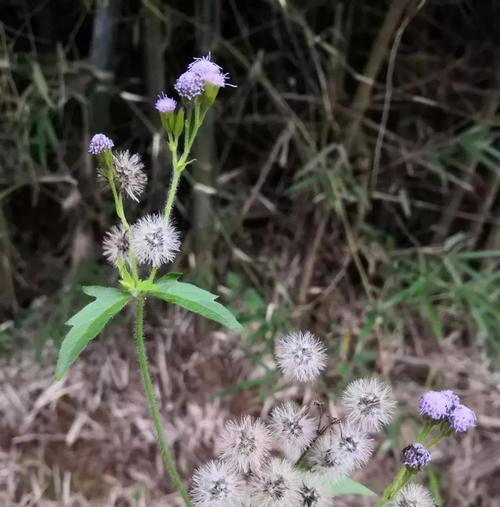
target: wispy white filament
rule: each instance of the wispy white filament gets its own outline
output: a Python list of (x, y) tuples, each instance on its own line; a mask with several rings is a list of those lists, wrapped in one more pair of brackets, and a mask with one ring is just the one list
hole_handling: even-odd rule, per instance
[(240, 474), (232, 467), (228, 464), (220, 461), (210, 461), (196, 470), (193, 476), (193, 484), (191, 490), (191, 494), (194, 507), (240, 507), (246, 497), (246, 486)]
[(327, 361), (327, 356), (325, 348), (318, 339), (311, 332), (293, 332), (278, 340), (276, 347), (276, 357), (278, 365), (286, 378), (301, 382), (305, 382), (313, 380), (318, 377), (322, 370), (326, 367)]
[(417, 483), (409, 483), (400, 493), (394, 502), (390, 503), (388, 507), (436, 507), (432, 496), (429, 490)]
[(164, 263), (173, 261), (180, 247), (179, 233), (170, 222), (166, 222), (163, 216), (159, 214), (148, 215), (140, 219), (131, 229), (131, 243), (138, 261), (141, 264), (149, 264), (154, 267), (158, 267)]
[(316, 435), (317, 423), (314, 419), (307, 414), (306, 409), (293, 402), (286, 402), (276, 407), (272, 412), (270, 426), (272, 434), (276, 438), (290, 460), (294, 461), (299, 458), (302, 452), (312, 441)]
[(309, 472), (303, 472), (301, 475), (302, 483), (299, 491), (300, 495), (299, 507), (331, 507), (333, 503), (331, 491), (331, 483), (321, 475)]
[(126, 262), (129, 254), (129, 240), (128, 233), (122, 224), (118, 226), (113, 226), (105, 235), (103, 242), (103, 254), (110, 264), (116, 265), (119, 261)]
[(269, 431), (262, 421), (246, 416), (238, 420), (228, 421), (220, 439), (221, 458), (225, 460), (241, 472), (255, 471), (260, 469), (269, 456), (271, 449), (271, 440)]
[(299, 474), (292, 466), (289, 462), (278, 458), (274, 458), (259, 471), (251, 482), (251, 491), (252, 505), (263, 507), (289, 507), (298, 505), (300, 498), (299, 490), (301, 485), (301, 479)]
[(363, 431), (372, 432), (378, 431), (390, 422), (394, 414), (396, 403), (391, 387), (385, 383), (375, 378), (367, 378), (353, 381), (347, 387), (343, 394), (343, 402), (348, 420), (351, 424), (356, 425)]
[(313, 471), (324, 473), (331, 479), (337, 479), (349, 474), (365, 465), (369, 459), (373, 451), (373, 442), (368, 435), (363, 432), (359, 431), (356, 427), (348, 425), (344, 425), (336, 428), (334, 432), (327, 433), (320, 438), (318, 440), (311, 450), (309, 459), (312, 466)]

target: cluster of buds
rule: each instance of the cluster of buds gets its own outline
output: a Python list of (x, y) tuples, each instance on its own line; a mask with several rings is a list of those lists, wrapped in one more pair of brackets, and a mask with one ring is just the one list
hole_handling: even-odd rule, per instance
[[(350, 476), (366, 465), (374, 451), (374, 435), (392, 422), (397, 406), (391, 387), (378, 378), (364, 378), (350, 382), (341, 397), (342, 419), (325, 416), (320, 402), (302, 406), (292, 400), (279, 404), (272, 410), (267, 420), (247, 416), (228, 422), (216, 446), (219, 453), (217, 458), (198, 468), (193, 476), (191, 494), (195, 507), (327, 507), (340, 504), (333, 496), (336, 483)], [(319, 339), (309, 332), (292, 332), (278, 340), (275, 349), (276, 364), (288, 381), (313, 382), (327, 366), (326, 349)], [(430, 451), (420, 441), (402, 450), (403, 470), (392, 486), (391, 493), (378, 504), (393, 507), (434, 507), (431, 493), (424, 487), (410, 481), (417, 472), (430, 461)], [(437, 396), (432, 392), (425, 394), (420, 401), (420, 409), (427, 421), (424, 430), (428, 436), (434, 424), (447, 425), (448, 430), (462, 431), (475, 425), (475, 415), (460, 404), (458, 397), (450, 391), (444, 391)]]

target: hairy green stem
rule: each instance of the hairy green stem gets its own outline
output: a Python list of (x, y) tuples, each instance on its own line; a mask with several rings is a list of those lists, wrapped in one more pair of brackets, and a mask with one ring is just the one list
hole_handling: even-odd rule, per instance
[(193, 507), (176, 467), (172, 456), (168, 448), (162, 428), (160, 415), (157, 403), (155, 399), (152, 380), (149, 372), (148, 361), (144, 343), (143, 330), (145, 296), (139, 296), (136, 305), (136, 340), (139, 363), (152, 419), (154, 424), (164, 464), (168, 472), (184, 502), (187, 507)]
[(176, 194), (181, 175), (181, 171), (177, 170), (174, 167), (172, 178), (172, 180), (165, 206), (164, 215), (166, 221), (169, 221), (175, 199)]

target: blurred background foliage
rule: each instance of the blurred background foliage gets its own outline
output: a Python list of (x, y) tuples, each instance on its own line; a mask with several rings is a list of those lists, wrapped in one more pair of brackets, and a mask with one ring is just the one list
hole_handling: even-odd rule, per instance
[[(176, 215), (185, 236), (183, 254), (175, 267), (219, 291), (248, 328), (244, 351), (257, 363), (271, 348), (275, 334), (296, 325), (310, 326), (330, 338), (331, 349), (339, 355), (338, 373), (346, 379), (384, 364), (385, 336), (396, 336), (399, 344), (435, 351), (448, 336), (458, 345), (477, 348), (490, 368), (498, 365), (500, 348), (500, 146), (498, 133), (499, 61), (498, 2), (462, 0), (307, 1), (267, 0), (123, 1), (3, 0), (0, 7), (0, 352), (10, 354), (16, 343), (33, 344), (39, 358), (47, 340), (61, 338), (66, 318), (79, 303), (79, 285), (113, 276), (100, 257), (100, 239), (114, 218), (110, 201), (95, 182), (95, 169), (86, 149), (90, 134), (101, 130), (114, 139), (117, 146), (142, 152), (147, 163), (149, 183), (147, 196), (133, 215), (161, 207), (168, 178), (168, 161), (160, 126), (151, 104), (159, 91), (168, 90), (193, 56), (211, 52), (238, 88), (223, 90), (196, 147), (196, 160), (182, 185)], [(272, 372), (261, 383), (271, 386)]]

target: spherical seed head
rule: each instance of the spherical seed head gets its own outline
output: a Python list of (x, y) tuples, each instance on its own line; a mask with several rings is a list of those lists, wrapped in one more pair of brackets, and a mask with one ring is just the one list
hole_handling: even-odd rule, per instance
[(271, 449), (271, 440), (269, 432), (265, 425), (259, 420), (246, 416), (238, 420), (229, 421), (226, 425), (225, 429), (221, 436), (219, 444), (221, 451), (221, 457), (231, 465), (241, 472), (255, 471), (260, 469), (264, 462), (269, 456)]
[(159, 214), (145, 216), (132, 226), (131, 231), (131, 245), (136, 255), (137, 261), (141, 264), (149, 264), (154, 267), (158, 267), (164, 263), (173, 261), (181, 245), (179, 237), (179, 233), (170, 222), (166, 222), (164, 217)]
[(101, 133), (98, 133), (93, 136), (89, 144), (88, 152), (93, 155), (98, 155), (107, 149), (111, 149), (114, 145), (113, 141), (105, 135)]
[(326, 349), (316, 337), (311, 332), (293, 332), (278, 340), (276, 347), (276, 357), (278, 365), (287, 379), (305, 382), (313, 380), (318, 377), (322, 370), (326, 367), (327, 361)]
[(168, 113), (174, 111), (177, 103), (175, 99), (169, 97), (162, 91), (161, 94), (159, 94), (155, 103), (155, 108), (161, 113)]
[(464, 405), (460, 404), (458, 406), (454, 407), (448, 416), (448, 422), (455, 432), (464, 432), (477, 425), (477, 417), (474, 411), (473, 411)]
[(332, 504), (330, 488), (330, 484), (323, 476), (309, 472), (303, 472), (301, 475), (302, 483), (299, 490), (300, 500), (298, 505), (301, 507), (331, 507)]
[(226, 507), (230, 505), (240, 505), (244, 502), (246, 490), (244, 481), (238, 472), (228, 464), (221, 461), (212, 460), (197, 469), (193, 476), (191, 492), (194, 507)]
[(147, 183), (147, 177), (143, 170), (144, 166), (138, 154), (132, 154), (132, 156), (128, 150), (118, 152), (113, 158), (115, 174), (115, 179), (118, 190), (123, 194), (138, 202), (138, 197), (141, 195), (145, 188)]
[(352, 424), (358, 426), (361, 430), (369, 432), (374, 432), (378, 431), (392, 420), (396, 405), (396, 401), (393, 395), (391, 387), (385, 383), (375, 378), (368, 378), (353, 381), (347, 387), (343, 394), (343, 402), (346, 412), (348, 421)]
[(204, 80), (198, 73), (188, 70), (179, 76), (174, 86), (175, 89), (180, 96), (189, 100), (190, 100), (203, 93), (204, 89)]
[(419, 484), (411, 483), (403, 488), (394, 502), (390, 503), (388, 507), (436, 507), (431, 493), (427, 489)]
[(107, 260), (107, 261), (116, 266), (119, 261), (126, 262), (128, 261), (129, 251), (129, 235), (123, 225), (113, 226), (105, 235), (103, 242), (103, 254)]
[(299, 457), (301, 453), (312, 441), (316, 435), (317, 422), (307, 414), (304, 408), (293, 402), (286, 402), (276, 407), (272, 412), (270, 426), (272, 435), (277, 439), (284, 448), (286, 455), (292, 457)]
[(421, 415), (429, 417), (434, 420), (441, 420), (447, 417), (450, 412), (459, 402), (459, 398), (452, 391), (446, 390), (448, 391), (429, 391), (422, 395), (419, 401), (419, 410)]
[(333, 433), (326, 434), (317, 441), (311, 451), (310, 460), (313, 471), (326, 474), (330, 478), (337, 479), (349, 474), (365, 465), (369, 459), (373, 451), (373, 443), (369, 436), (350, 424), (338, 429)]
[(301, 481), (300, 475), (292, 466), (290, 462), (277, 458), (273, 458), (270, 462), (259, 471), (251, 483), (251, 494), (253, 505), (257, 505), (260, 507), (287, 507), (297, 505), (300, 499), (299, 492)]
[(413, 469), (419, 470), (427, 465), (431, 460), (431, 455), (429, 451), (420, 443), (413, 443), (402, 450), (401, 456), (403, 464), (404, 464)]

